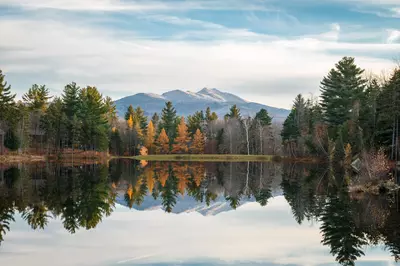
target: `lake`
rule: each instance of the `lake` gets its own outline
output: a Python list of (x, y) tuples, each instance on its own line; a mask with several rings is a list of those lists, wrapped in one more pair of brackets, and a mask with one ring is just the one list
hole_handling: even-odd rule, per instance
[(189, 162), (152, 162), (125, 160), (113, 160), (107, 165), (82, 165), (76, 166), (45, 163), (14, 166), (0, 166), (0, 265), (108, 265), (279, 265), (395, 265), (400, 256), (400, 210), (398, 194), (388, 196), (356, 195), (346, 193), (345, 171), (329, 169), (326, 165), (277, 163)]

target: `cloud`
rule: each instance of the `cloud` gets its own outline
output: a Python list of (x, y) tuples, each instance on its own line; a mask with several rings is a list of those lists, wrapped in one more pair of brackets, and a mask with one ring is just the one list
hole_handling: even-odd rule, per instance
[(388, 35), (387, 42), (390, 43), (395, 43), (400, 41), (400, 32), (399, 30), (395, 30), (392, 29), (388, 30)]
[(201, 0), (187, 1), (173, 0), (169, 1), (143, 0), (133, 0), (129, 1), (117, 0), (16, 0), (0, 0), (0, 5), (21, 7), (27, 9), (53, 9), (75, 11), (107, 11), (111, 12), (124, 11), (129, 11), (133, 12), (142, 11), (189, 10), (268, 10), (264, 3), (256, 0), (249, 0), (245, 1), (239, 0)]
[[(336, 37), (330, 33), (326, 36), (301, 37), (289, 40), (252, 32), (246, 29), (230, 29), (210, 23), (203, 30), (195, 31), (187, 30), (168, 40), (154, 40), (146, 39), (134, 32), (94, 26), (72, 21), (62, 21), (26, 19), (0, 19), (0, 31), (2, 35), (0, 42), (0, 56), (6, 77), (20, 95), (33, 83), (47, 83), (55, 94), (60, 93), (65, 84), (74, 81), (82, 85), (96, 85), (104, 93), (116, 98), (140, 92), (154, 92), (159, 93), (172, 89), (182, 88), (193, 90), (206, 86), (215, 87), (240, 94), (245, 92), (249, 100), (276, 106), (289, 108), (294, 97), (299, 93), (317, 93), (320, 80), (341, 57), (333, 54), (350, 55), (354, 52), (366, 54), (357, 58), (357, 63), (364, 68), (380, 73), (382, 69), (391, 67), (392, 61), (373, 57), (374, 53), (394, 54), (400, 50), (400, 44), (379, 44), (369, 43), (361, 44), (336, 42)], [(170, 22), (180, 24), (202, 23), (195, 20), (177, 20), (168, 18)], [(201, 41), (192, 41), (185, 38), (197, 35)], [(331, 32), (337, 32), (341, 27), (333, 23)]]

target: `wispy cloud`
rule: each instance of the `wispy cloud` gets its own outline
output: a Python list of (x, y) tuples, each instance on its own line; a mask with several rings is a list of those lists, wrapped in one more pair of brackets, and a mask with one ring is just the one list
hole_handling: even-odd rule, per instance
[(400, 42), (400, 30), (396, 30), (392, 29), (390, 30), (388, 30), (388, 35), (387, 42), (389, 43), (393, 43)]
[(133, 0), (129, 1), (115, 0), (0, 0), (0, 5), (16, 6), (29, 9), (54, 9), (78, 11), (126, 11), (175, 10), (235, 10), (268, 10), (265, 5), (266, 2), (254, 0), (206, 0), (184, 1), (173, 0), (169, 1), (145, 0)]

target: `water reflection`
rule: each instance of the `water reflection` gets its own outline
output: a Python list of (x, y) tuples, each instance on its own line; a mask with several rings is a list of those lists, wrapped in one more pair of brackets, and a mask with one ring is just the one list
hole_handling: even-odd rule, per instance
[(267, 206), (271, 198), (282, 195), (291, 208), (293, 217), (298, 224), (315, 223), (321, 232), (321, 244), (328, 247), (336, 260), (343, 265), (354, 265), (355, 261), (364, 255), (366, 246), (384, 245), (386, 250), (398, 261), (400, 257), (400, 245), (398, 195), (384, 196), (368, 196), (352, 195), (346, 192), (346, 173), (333, 170), (321, 165), (254, 163), (181, 163), (177, 162), (137, 163), (127, 160), (111, 161), (110, 166), (100, 165), (64, 166), (53, 164), (41, 164), (17, 167), (0, 168), (0, 242), (7, 241), (6, 234), (19, 214), (33, 230), (43, 229), (55, 218), (60, 219), (65, 229), (73, 235), (79, 228), (94, 229), (106, 217), (112, 214), (117, 203), (138, 210), (149, 210), (161, 208), (166, 212), (182, 213), (197, 212), (203, 215), (215, 215), (235, 209), (249, 202), (256, 202), (261, 206)]

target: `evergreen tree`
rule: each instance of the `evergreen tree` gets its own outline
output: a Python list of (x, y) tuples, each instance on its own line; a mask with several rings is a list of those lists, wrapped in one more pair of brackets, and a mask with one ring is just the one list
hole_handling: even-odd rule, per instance
[(176, 115), (176, 111), (172, 104), (172, 102), (167, 102), (165, 106), (162, 111), (162, 115), (161, 120), (159, 123), (159, 131), (160, 133), (162, 129), (165, 129), (167, 135), (170, 140), (174, 139), (176, 135), (176, 125), (177, 125), (176, 121), (178, 118)]
[(78, 115), (81, 103), (80, 100), (80, 87), (75, 84), (77, 83), (72, 83), (65, 86), (63, 91), (62, 100), (64, 107), (64, 111), (69, 119), (73, 119), (71, 118), (75, 115), (79, 116)]
[(104, 100), (105, 109), (107, 110), (106, 114), (106, 118), (110, 127), (111, 128), (115, 126), (117, 122), (117, 117), (116, 106), (112, 99), (108, 96), (106, 96)]
[(193, 115), (189, 115), (187, 119), (188, 121), (188, 129), (191, 135), (195, 134), (195, 132), (199, 129), (201, 130), (202, 127), (205, 120), (205, 119), (204, 115), (202, 111), (196, 111)]
[(207, 107), (206, 112), (205, 118), (207, 122), (210, 122), (218, 120), (218, 117), (216, 113), (214, 112), (211, 113), (211, 111), (210, 107)]
[(155, 129), (159, 128), (158, 127), (158, 124), (160, 119), (157, 113), (158, 112), (154, 113), (151, 119), (152, 122)]
[(324, 117), (327, 123), (331, 126), (338, 126), (351, 119), (355, 103), (362, 97), (366, 84), (366, 80), (362, 77), (364, 70), (358, 67), (355, 63), (354, 58), (350, 57), (345, 57), (337, 63), (334, 69), (332, 69), (326, 77), (324, 77), (321, 83), (321, 106), (324, 112)]
[(156, 142), (156, 150), (157, 154), (168, 154), (170, 150), (169, 142), (170, 142), (165, 130), (166, 129), (162, 129), (160, 134), (159, 135)]
[(127, 110), (125, 114), (125, 119), (126, 121), (130, 119), (131, 115), (132, 117), (132, 119), (135, 115), (134, 109), (132, 105), (130, 105)]
[(49, 96), (49, 89), (44, 85), (40, 85), (34, 84), (28, 91), (27, 93), (22, 96), (22, 97), (24, 101), (27, 105), (30, 110), (38, 110), (45, 111), (47, 107), (49, 100), (53, 97)]
[(191, 145), (190, 148), (191, 153), (198, 154), (203, 154), (204, 152), (205, 144), (204, 137), (200, 130), (198, 128), (193, 136), (193, 140)]
[(85, 148), (89, 148), (97, 150), (104, 151), (108, 148), (108, 132), (109, 128), (108, 123), (106, 117), (107, 111), (108, 111), (104, 103), (102, 95), (99, 92), (96, 87), (91, 87), (89, 86), (81, 90), (80, 95), (81, 100), (82, 104), (80, 115), (80, 119), (82, 122), (82, 126), (81, 143), (87, 147)]
[(232, 119), (236, 119), (240, 120), (241, 118), (240, 110), (237, 106), (236, 104), (234, 105), (230, 108), (230, 112), (229, 113), (225, 115), (225, 119), (231, 118)]
[(283, 124), (283, 128), (281, 134), (283, 142), (284, 141), (295, 141), (300, 135), (300, 130), (298, 126), (297, 121), (296, 119), (297, 115), (296, 109), (293, 108), (290, 113), (288, 117), (285, 120)]
[(178, 126), (177, 132), (177, 136), (174, 141), (175, 142), (172, 147), (172, 152), (175, 153), (187, 153), (188, 151), (188, 144), (190, 141), (191, 140), (188, 135), (188, 128), (185, 122), (185, 120), (183, 116), (182, 115), (180, 122)]
[(146, 130), (147, 126), (147, 118), (144, 114), (143, 108), (142, 110), (140, 106), (135, 109), (135, 110), (133, 118), (135, 123), (139, 123), (140, 127), (142, 130)]
[[(59, 98), (55, 98), (49, 106), (47, 111), (41, 119), (41, 124), (48, 142), (49, 144), (52, 143), (53, 149), (57, 151), (61, 147), (63, 142), (67, 139), (67, 125), (74, 125), (78, 128), (76, 115), (74, 115), (75, 118), (72, 123), (68, 119), (66, 115), (63, 111), (63, 101)], [(73, 137), (77, 137), (79, 133), (71, 131), (71, 136), (78, 134)], [(75, 128), (72, 129), (75, 131)]]
[(393, 73), (389, 81), (385, 83), (377, 99), (377, 129), (375, 141), (378, 147), (384, 147), (390, 155), (391, 159), (398, 160), (400, 157), (399, 153), (400, 151), (399, 145), (400, 129), (400, 68), (397, 68)]
[(263, 126), (267, 126), (271, 125), (272, 119), (269, 115), (267, 111), (268, 110), (262, 109), (257, 113), (256, 112), (255, 120), (260, 121), (261, 125)]
[(0, 127), (2, 122), (6, 122), (7, 121), (11, 118), (10, 115), (12, 111), (12, 109), (16, 107), (15, 106), (14, 99), (16, 95), (11, 93), (11, 86), (6, 84), (8, 83), (4, 80), (5, 76), (0, 69)]

